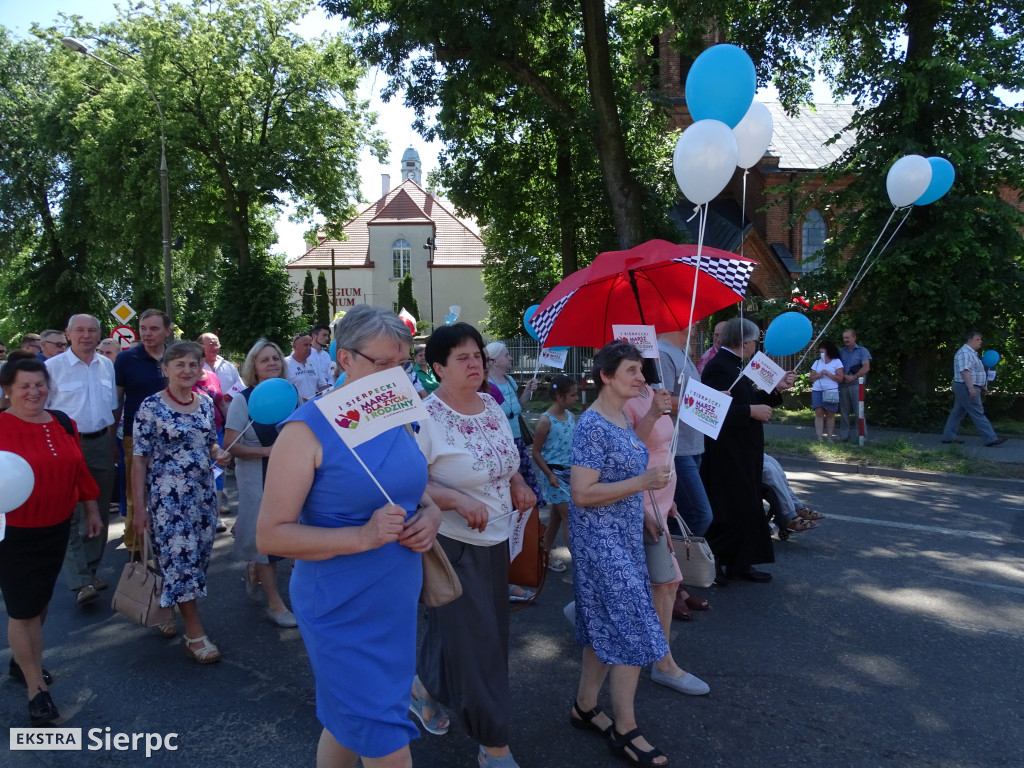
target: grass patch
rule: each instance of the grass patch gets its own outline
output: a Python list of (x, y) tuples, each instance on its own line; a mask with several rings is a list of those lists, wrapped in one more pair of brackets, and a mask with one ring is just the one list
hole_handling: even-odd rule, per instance
[(775, 456), (789, 456), (811, 458), (822, 461), (899, 469), (913, 469), (985, 477), (1024, 478), (1024, 467), (1013, 463), (994, 462), (967, 456), (963, 450), (956, 446), (939, 450), (930, 450), (916, 447), (904, 438), (885, 440), (873, 440), (864, 446), (854, 446), (841, 442), (829, 443), (792, 439), (777, 439), (765, 436), (765, 452)]

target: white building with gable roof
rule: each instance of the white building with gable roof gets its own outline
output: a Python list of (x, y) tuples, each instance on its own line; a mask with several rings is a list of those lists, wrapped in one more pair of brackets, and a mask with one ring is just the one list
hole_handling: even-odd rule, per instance
[(419, 306), (421, 320), (432, 322), (435, 327), (443, 324), (451, 306), (460, 306), (459, 319), (479, 327), (489, 311), (484, 295), (482, 276), (484, 248), (475, 220), (458, 218), (449, 202), (432, 195), (422, 187), (422, 166), (416, 149), (408, 147), (401, 159), (400, 183), (392, 190), (388, 174), (382, 176), (382, 197), (365, 208), (342, 227), (348, 239), (343, 241), (324, 238), (299, 258), (286, 265), (294, 294), (300, 298), (307, 269), (312, 271), (315, 280), (319, 271), (324, 271), (335, 311), (365, 303), (397, 310), (398, 284), (407, 273), (412, 275), (414, 296)]

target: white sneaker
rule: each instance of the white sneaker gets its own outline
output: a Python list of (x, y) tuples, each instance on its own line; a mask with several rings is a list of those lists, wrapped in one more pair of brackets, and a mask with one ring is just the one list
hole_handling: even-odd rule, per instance
[(692, 695), (704, 695), (710, 693), (710, 688), (706, 683), (690, 673), (685, 673), (682, 677), (676, 678), (660, 671), (655, 664), (651, 670), (651, 678), (653, 682), (666, 686), (685, 694)]
[(569, 603), (565, 606), (563, 610), (563, 614), (568, 622), (575, 628), (575, 601)]

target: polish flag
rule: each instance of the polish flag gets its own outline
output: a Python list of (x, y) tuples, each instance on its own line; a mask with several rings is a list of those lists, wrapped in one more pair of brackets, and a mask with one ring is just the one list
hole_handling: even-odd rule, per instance
[(416, 318), (404, 308), (402, 308), (398, 315), (398, 316), (405, 324), (413, 335), (416, 335), (417, 331)]

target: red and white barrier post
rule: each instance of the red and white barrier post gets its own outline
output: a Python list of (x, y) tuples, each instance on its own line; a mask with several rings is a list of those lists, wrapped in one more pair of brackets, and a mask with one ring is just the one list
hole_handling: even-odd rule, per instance
[(862, 447), (865, 443), (866, 431), (864, 413), (865, 385), (865, 377), (858, 377), (858, 405), (857, 409), (858, 421), (858, 444)]

